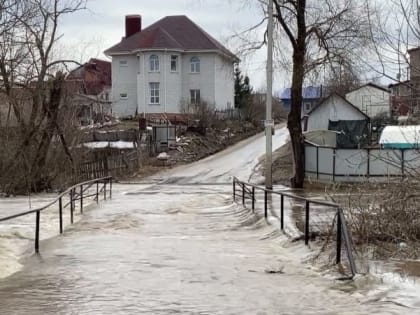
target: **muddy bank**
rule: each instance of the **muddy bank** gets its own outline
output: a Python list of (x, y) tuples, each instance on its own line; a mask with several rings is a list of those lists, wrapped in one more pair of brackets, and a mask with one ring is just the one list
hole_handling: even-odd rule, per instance
[[(290, 178), (294, 175), (293, 164), (293, 156), (291, 144), (289, 141), (282, 146), (273, 152), (272, 159), (272, 179), (274, 185), (279, 185), (290, 186)], [(256, 168), (256, 171), (259, 172), (262, 177), (260, 178), (259, 183), (262, 184), (265, 176), (265, 155), (259, 159), (259, 162)]]

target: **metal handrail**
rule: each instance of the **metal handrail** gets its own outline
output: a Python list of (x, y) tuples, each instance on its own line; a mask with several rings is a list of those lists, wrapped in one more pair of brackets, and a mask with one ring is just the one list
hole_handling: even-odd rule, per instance
[(252, 199), (252, 211), (255, 212), (255, 201), (256, 203), (255, 191), (259, 190), (264, 192), (264, 217), (268, 218), (268, 193), (278, 195), (281, 197), (280, 202), (280, 226), (281, 230), (284, 230), (284, 197), (287, 197), (296, 200), (305, 202), (305, 214), (304, 235), (305, 245), (309, 244), (309, 234), (310, 227), (309, 223), (310, 211), (310, 204), (314, 204), (331, 207), (336, 209), (337, 226), (336, 251), (336, 264), (341, 263), (341, 255), (342, 241), (344, 240), (346, 251), (350, 266), (350, 270), (352, 274), (351, 278), (353, 278), (357, 272), (352, 250), (352, 245), (345, 219), (341, 206), (337, 203), (325, 201), (299, 196), (289, 192), (283, 191), (274, 191), (273, 189), (269, 189), (262, 186), (241, 181), (237, 178), (233, 176), (233, 200), (236, 201), (236, 184), (242, 188), (242, 204), (246, 206), (245, 201), (247, 199)]
[[(99, 200), (99, 193), (103, 191), (104, 193), (104, 200), (106, 200), (107, 192), (106, 184), (109, 183), (109, 198), (112, 198), (112, 176), (104, 177), (86, 181), (76, 184), (68, 188), (57, 196), (54, 200), (45, 205), (40, 207), (4, 217), (0, 217), (0, 222), (6, 221), (27, 215), (35, 213), (36, 215), (35, 240), (35, 252), (39, 253), (39, 240), (40, 218), (40, 213), (58, 202), (59, 204), (59, 222), (60, 234), (63, 234), (63, 215), (62, 210), (70, 205), (70, 214), (71, 224), (73, 224), (73, 219), (75, 204), (75, 200), (80, 200), (80, 210), (83, 214), (83, 198), (95, 196), (97, 204)], [(96, 193), (85, 195), (83, 193), (96, 184)], [(63, 205), (62, 200), (66, 195), (70, 195), (70, 199), (67, 204)], [(99, 183), (103, 183), (102, 189), (99, 189)], [(76, 195), (76, 188), (79, 188), (79, 193)]]

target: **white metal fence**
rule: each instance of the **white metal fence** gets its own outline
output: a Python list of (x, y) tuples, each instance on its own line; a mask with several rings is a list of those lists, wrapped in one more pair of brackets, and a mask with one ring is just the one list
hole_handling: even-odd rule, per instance
[(328, 147), (316, 146), (305, 144), (305, 172), (306, 178), (315, 180), (341, 182), (363, 181), (367, 179), (384, 180), (390, 177), (396, 177), (410, 175), (417, 175), (420, 170), (420, 150), (410, 149), (337, 149)]

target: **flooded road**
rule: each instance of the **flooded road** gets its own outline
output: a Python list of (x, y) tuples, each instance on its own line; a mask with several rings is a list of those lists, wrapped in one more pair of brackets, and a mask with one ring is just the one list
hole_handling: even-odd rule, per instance
[[(301, 243), (292, 243), (278, 230), (278, 225), (270, 224), (259, 215), (253, 214), (239, 205), (232, 203), (231, 184), (223, 184), (233, 175), (248, 176), (254, 156), (236, 155), (236, 162), (230, 169), (237, 169), (245, 163), (243, 170), (233, 174), (224, 160), (232, 158), (231, 154), (223, 153), (204, 163), (200, 172), (199, 164), (155, 176), (150, 184), (114, 184), (113, 199), (89, 210), (75, 225), (68, 227), (63, 235), (44, 240), (41, 244), (41, 254), (31, 256), (23, 261), (23, 269), (9, 277), (0, 280), (0, 314), (234, 314), (416, 314), (418, 305), (404, 306), (391, 298), (398, 288), (369, 282), (355, 290), (352, 286), (321, 275), (319, 271), (301, 261), (311, 252)], [(217, 177), (214, 167), (218, 163), (224, 166)], [(242, 144), (246, 146), (258, 143), (259, 137)], [(212, 185), (200, 183), (214, 180)]]
[(331, 279), (324, 278), (301, 263), (298, 254), (307, 250), (301, 245), (291, 245), (275, 226), (270, 226), (263, 220), (231, 202), (230, 186), (160, 185), (145, 187), (116, 185), (113, 200), (102, 204), (90, 212), (62, 236), (45, 241), (41, 245), (42, 251), (40, 256), (32, 256), (26, 262), (23, 270), (0, 282), (0, 314), (258, 314), (401, 314), (400, 307), (377, 301), (362, 305), (360, 299), (342, 291)]

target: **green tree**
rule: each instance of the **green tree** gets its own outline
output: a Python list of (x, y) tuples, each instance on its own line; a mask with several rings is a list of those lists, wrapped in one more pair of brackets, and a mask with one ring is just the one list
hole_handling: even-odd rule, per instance
[(236, 65), (235, 70), (235, 104), (235, 108), (244, 109), (248, 106), (251, 100), (252, 87), (250, 85), (250, 81), (248, 76), (244, 76), (241, 71), (238, 65)]

